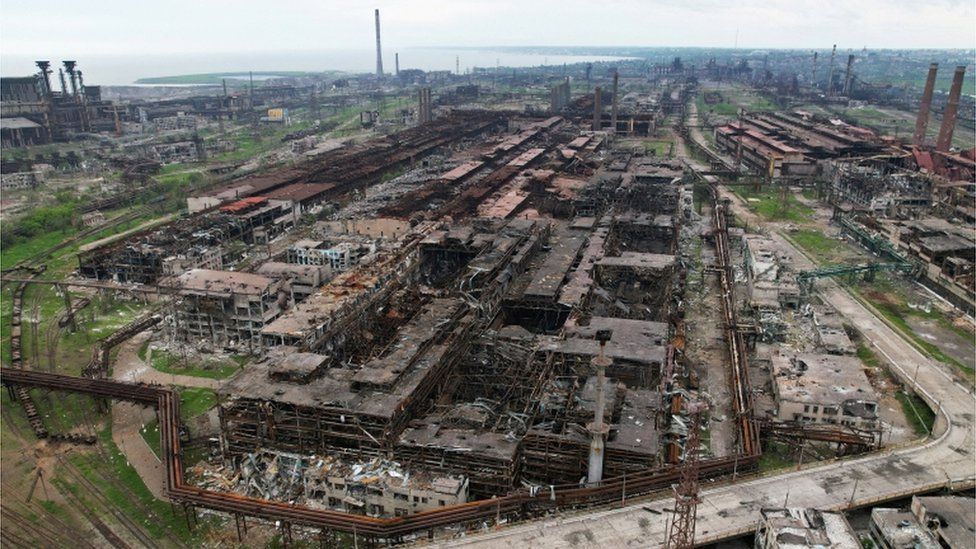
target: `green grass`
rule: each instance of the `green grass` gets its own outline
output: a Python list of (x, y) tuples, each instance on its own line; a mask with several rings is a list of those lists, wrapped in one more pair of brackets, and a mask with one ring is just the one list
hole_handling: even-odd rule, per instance
[(744, 108), (747, 112), (766, 111), (774, 111), (778, 108), (766, 98), (758, 93), (747, 89), (737, 88), (723, 88), (717, 91), (721, 96), (722, 100), (714, 104), (707, 104), (704, 100), (704, 92), (713, 90), (703, 90), (696, 99), (696, 106), (699, 112), (720, 116), (733, 117), (738, 115), (740, 108)]
[[(153, 350), (151, 357), (151, 364), (154, 369), (164, 373), (214, 379), (225, 379), (235, 374), (248, 359), (234, 356), (229, 362), (224, 362), (213, 360), (206, 361), (202, 363), (191, 363), (184, 365), (182, 358), (169, 352), (161, 350)], [(145, 359), (147, 353), (145, 349), (140, 349), (140, 358)]]
[(856, 355), (862, 362), (866, 366), (872, 368), (876, 368), (881, 365), (880, 361), (871, 349), (865, 344), (862, 343), (857, 346)]
[(95, 343), (111, 334), (143, 313), (147, 307), (143, 302), (115, 300), (108, 298), (95, 298), (91, 304), (76, 315), (79, 328), (76, 332), (64, 331), (58, 345), (58, 353), (59, 361), (73, 372), (78, 371), (88, 363)]
[(922, 399), (913, 393), (900, 390), (896, 392), (895, 396), (901, 405), (904, 415), (917, 436), (924, 436), (930, 433), (935, 423), (936, 415)]
[(843, 252), (847, 249), (847, 245), (843, 242), (825, 235), (821, 231), (804, 229), (789, 233), (789, 237), (806, 252), (815, 257), (818, 263), (829, 263), (838, 261), (843, 255)]
[[(72, 454), (69, 459), (91, 482), (97, 485), (116, 508), (142, 526), (156, 539), (175, 537), (184, 542), (190, 542), (206, 533), (209, 527), (207, 521), (201, 520), (203, 528), (192, 531), (188, 530), (185, 519), (179, 514), (174, 512), (168, 503), (155, 499), (135, 469), (129, 465), (126, 458), (111, 439), (111, 427), (107, 427), (98, 433), (100, 443), (107, 454), (107, 458), (94, 454)], [(118, 479), (125, 489), (114, 483), (106, 483), (99, 472), (111, 478)], [(143, 509), (151, 510), (152, 516)]]
[(752, 187), (738, 186), (734, 189), (735, 193), (743, 199), (750, 209), (767, 220), (782, 221), (789, 221), (797, 223), (803, 223), (811, 220), (814, 213), (813, 208), (800, 203), (791, 191), (787, 191), (786, 208), (783, 207), (782, 190), (780, 186), (765, 185), (758, 191)]
[(60, 243), (65, 239), (75, 235), (77, 230), (72, 228), (59, 231), (55, 231), (35, 236), (28, 239), (9, 246), (5, 246), (0, 254), (0, 267), (7, 269), (48, 249)]
[[(912, 392), (899, 388), (894, 395), (901, 405), (904, 416), (912, 428), (916, 436), (924, 436), (930, 433), (937, 415), (929, 407), (925, 401)], [(863, 342), (858, 342), (856, 354), (865, 366), (872, 368), (878, 368), (882, 365), (877, 355)], [(889, 371), (885, 370), (884, 374), (893, 385), (901, 385), (900, 381), (893, 376)]]
[[(185, 422), (209, 412), (217, 403), (216, 393), (210, 389), (202, 388), (183, 388), (180, 393), (181, 405), (181, 418)], [(157, 457), (161, 455), (161, 444), (158, 427), (158, 420), (154, 419), (144, 425), (140, 431), (141, 435)]]
[(181, 390), (181, 416), (186, 420), (194, 418), (205, 413), (214, 407), (217, 402), (216, 393), (212, 390), (204, 388), (185, 388)]
[[(916, 333), (906, 320), (910, 316), (934, 319), (944, 326), (954, 330), (962, 330), (950, 324), (941, 312), (934, 308), (930, 312), (909, 308), (900, 296), (894, 296), (889, 292), (873, 291), (858, 287), (858, 293), (869, 302), (893, 325), (905, 334), (920, 348), (931, 357), (937, 360), (956, 367), (970, 379), (974, 378), (974, 370), (944, 352), (938, 347)], [(960, 335), (971, 338), (972, 334), (963, 331)]]
[(70, 522), (70, 514), (65, 507), (62, 506), (53, 501), (47, 500), (43, 500), (38, 502), (41, 507), (47, 512), (66, 522)]
[(671, 152), (673, 144), (673, 140), (668, 138), (656, 138), (654, 139), (649, 139), (643, 140), (646, 154), (652, 154), (656, 156), (667, 156)]
[(140, 434), (157, 458), (161, 457), (161, 443), (159, 429), (158, 419), (153, 419), (145, 424), (140, 430)]
[(758, 464), (759, 472), (764, 472), (777, 470), (795, 466), (795, 462), (786, 452), (786, 448), (780, 444), (772, 443), (763, 446), (763, 451)]

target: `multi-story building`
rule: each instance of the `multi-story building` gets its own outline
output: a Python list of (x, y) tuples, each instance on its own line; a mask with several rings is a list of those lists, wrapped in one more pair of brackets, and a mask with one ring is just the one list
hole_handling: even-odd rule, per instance
[(177, 338), (194, 343), (201, 342), (214, 345), (239, 347), (257, 351), (261, 346), (260, 330), (280, 314), (282, 304), (288, 297), (281, 292), (282, 282), (263, 276), (247, 273), (193, 269), (177, 277), (175, 284), (181, 298), (174, 314), (174, 330)]
[(752, 307), (758, 310), (776, 311), (784, 307), (795, 308), (799, 306), (800, 295), (799, 286), (792, 268), (793, 258), (771, 238), (761, 235), (750, 234), (743, 236), (744, 252), (749, 302)]
[(805, 353), (776, 354), (771, 359), (773, 374), (773, 391), (776, 403), (775, 420), (836, 425), (872, 430), (879, 428), (878, 411), (878, 397), (863, 370), (860, 358), (849, 356)]

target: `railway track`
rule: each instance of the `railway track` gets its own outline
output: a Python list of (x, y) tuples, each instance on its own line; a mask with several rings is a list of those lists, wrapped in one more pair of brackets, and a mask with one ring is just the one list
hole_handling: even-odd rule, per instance
[(151, 211), (149, 207), (144, 206), (115, 218), (102, 225), (87, 228), (64, 240), (57, 244), (20, 261), (11, 267), (3, 269), (0, 273), (7, 274), (21, 270), (31, 270), (35, 268), (58, 251), (67, 247), (78, 241), (100, 232), (104, 230), (109, 229), (132, 220)]
[(125, 514), (118, 509), (100, 488), (93, 483), (72, 463), (59, 454), (58, 459), (60, 464), (59, 471), (72, 479), (92, 495), (98, 508), (109, 511), (112, 516), (144, 547), (155, 549), (160, 547), (153, 538)]
[[(92, 544), (72, 534), (72, 528), (57, 517), (40, 506), (26, 505), (31, 513), (43, 515), (44, 521), (33, 520), (3, 503), (0, 507), (0, 515), (5, 523), (5, 528), (1, 531), (7, 533), (11, 524), (24, 532), (26, 536), (33, 538), (34, 543), (29, 547), (37, 547), (37, 541), (44, 542), (44, 545), (51, 547), (66, 547), (73, 546), (82, 549), (96, 549)], [(47, 524), (53, 524), (53, 528)]]
[[(23, 340), (22, 336), (23, 322), (22, 324), (24, 295), (27, 283), (20, 283), (13, 289), (11, 331), (11, 367), (17, 369), (24, 369), (24, 355), (22, 345)], [(37, 438), (44, 439), (48, 437), (48, 432), (37, 409), (36, 405), (27, 388), (23, 387), (16, 387), (13, 391), (15, 396), (24, 410), (29, 423)], [(32, 269), (30, 278), (34, 278), (42, 274), (46, 268), (42, 267)]]
[(131, 546), (121, 538), (102, 521), (92, 509), (77, 495), (70, 490), (66, 489), (62, 490), (59, 491), (71, 505), (82, 513), (88, 521), (110, 545), (118, 549), (129, 549)]

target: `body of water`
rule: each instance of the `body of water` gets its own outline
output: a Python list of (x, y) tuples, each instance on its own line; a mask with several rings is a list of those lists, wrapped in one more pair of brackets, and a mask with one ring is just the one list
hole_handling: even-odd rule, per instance
[[(117, 55), (67, 56), (59, 57), (39, 55), (35, 57), (0, 55), (0, 66), (3, 76), (24, 76), (37, 72), (34, 59), (50, 59), (55, 70), (53, 81), (57, 87), (57, 69), (62, 59), (75, 59), (87, 85), (129, 85), (140, 78), (221, 72), (300, 71), (316, 72), (333, 70), (357, 73), (375, 71), (375, 50), (332, 50), (325, 51), (215, 53), (158, 55)], [(618, 60), (622, 57), (547, 54), (506, 50), (452, 48), (407, 48), (399, 50), (400, 69), (443, 70), (454, 70), (456, 58), (460, 58), (461, 71), (475, 67), (521, 67)], [(391, 75), (394, 70), (394, 50), (384, 50), (384, 70)]]

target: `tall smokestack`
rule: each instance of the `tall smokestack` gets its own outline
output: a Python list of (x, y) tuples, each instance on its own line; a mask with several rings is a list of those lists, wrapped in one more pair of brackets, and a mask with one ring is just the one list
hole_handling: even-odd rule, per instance
[(602, 97), (601, 86), (596, 86), (594, 89), (594, 103), (593, 114), (592, 131), (600, 131), (601, 127), (602, 109), (601, 103)]
[(618, 110), (618, 85), (619, 75), (617, 71), (614, 71), (613, 82), (612, 108), (611, 115), (611, 131), (615, 134), (617, 130)]
[(459, 56), (456, 56), (456, 74), (459, 75), (460, 75), (460, 69), (459, 60)]
[(836, 43), (833, 47), (830, 60), (830, 64), (828, 73), (827, 86), (826, 91), (827, 97), (832, 97), (833, 93), (833, 81), (834, 69), (836, 50)]
[(818, 52), (815, 51), (813, 55), (812, 67), (811, 82), (811, 87), (815, 89), (817, 86), (817, 68)]
[(399, 74), (399, 61), (398, 52), (396, 52), (395, 55), (395, 75), (398, 76)]
[(912, 142), (916, 146), (921, 146), (924, 144), (929, 116), (938, 67), (938, 63), (931, 63), (929, 69), (928, 74), (921, 101)]
[(966, 66), (957, 66), (955, 70), (947, 104), (943, 113), (943, 118), (936, 146), (936, 151), (945, 153), (949, 151), (951, 144), (961, 92), (965, 74)]
[(67, 61), (63, 61), (63, 63), (65, 70), (68, 74), (71, 87), (72, 95), (77, 95), (78, 91), (77, 84), (75, 76), (75, 71), (74, 69), (77, 62), (69, 60)]
[(36, 66), (40, 69), (44, 88), (44, 95), (51, 93), (51, 86), (49, 77), (51, 72), (50, 67), (50, 61), (36, 61)]
[(375, 8), (375, 18), (376, 40), (376, 76), (380, 78), (383, 76), (383, 68), (381, 48), (380, 18), (379, 10)]
[(851, 89), (852, 75), (852, 68), (855, 57), (853, 54), (850, 54), (847, 62), (843, 92), (845, 96), (849, 96)]

